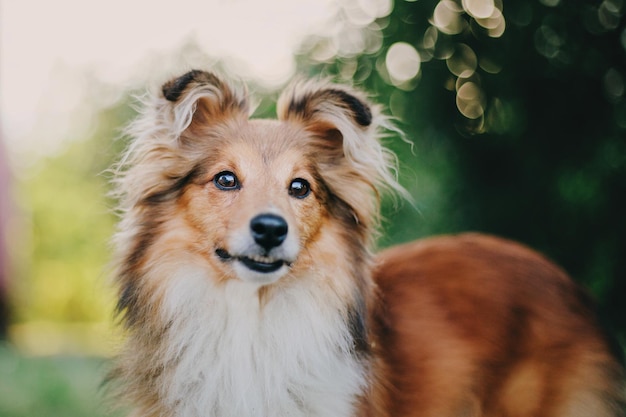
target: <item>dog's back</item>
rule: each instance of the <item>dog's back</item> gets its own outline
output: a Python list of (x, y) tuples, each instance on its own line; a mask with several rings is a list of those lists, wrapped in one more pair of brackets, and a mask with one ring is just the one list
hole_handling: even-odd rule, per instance
[(604, 417), (622, 415), (622, 367), (598, 323), (589, 298), (563, 271), (538, 254), (518, 244), (484, 235), (468, 234), (455, 237), (433, 238), (387, 250), (379, 256), (376, 277), (384, 304), (381, 327), (380, 348), (388, 364), (391, 378), (390, 415), (430, 417), (466, 416), (565, 417)]

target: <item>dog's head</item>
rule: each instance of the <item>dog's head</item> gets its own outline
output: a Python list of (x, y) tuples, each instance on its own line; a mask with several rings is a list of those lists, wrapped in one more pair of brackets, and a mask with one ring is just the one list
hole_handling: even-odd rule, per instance
[(273, 283), (291, 272), (310, 270), (316, 262), (331, 262), (345, 251), (367, 251), (377, 216), (380, 190), (401, 190), (395, 179), (395, 158), (379, 142), (379, 130), (384, 121), (377, 108), (360, 93), (347, 88), (326, 83), (295, 83), (283, 93), (278, 102), (278, 120), (249, 119), (248, 93), (207, 72), (192, 71), (165, 84), (130, 130), (134, 139), (125, 158), (118, 183), (125, 218), (122, 224), (121, 245), (126, 268), (136, 269), (171, 258), (171, 262), (182, 262), (181, 258), (192, 256), (210, 265), (216, 280), (236, 279), (261, 285)]

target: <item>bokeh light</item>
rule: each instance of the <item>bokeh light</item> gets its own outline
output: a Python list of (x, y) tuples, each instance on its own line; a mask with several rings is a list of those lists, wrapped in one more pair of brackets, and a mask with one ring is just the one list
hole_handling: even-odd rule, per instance
[[(430, 22), (431, 26), (425, 31), (421, 45), (424, 61), (432, 59), (445, 59), (448, 70), (457, 78), (456, 87), (456, 104), (460, 114), (468, 119), (466, 129), (476, 134), (485, 130), (484, 117), (487, 110), (486, 97), (479, 77), (473, 76), (480, 70), (488, 74), (498, 74), (503, 68), (493, 56), (479, 56), (466, 38), (478, 38), (485, 35), (489, 38), (500, 38), (505, 34), (506, 22), (503, 12), (502, 0), (440, 0), (435, 7)], [(541, 38), (540, 43), (546, 54), (553, 53), (555, 48), (555, 38), (542, 32), (537, 35)]]
[(462, 2), (463, 8), (468, 14), (476, 19), (484, 19), (488, 18), (492, 16), (495, 10), (495, 5), (493, 0), (463, 0)]
[(621, 73), (615, 68), (610, 68), (605, 74), (603, 78), (604, 87), (607, 98), (613, 103), (617, 103), (621, 100), (624, 95), (625, 90), (625, 86), (624, 79)]
[(446, 60), (447, 65), (450, 72), (459, 77), (468, 78), (475, 72), (478, 64), (477, 57), (472, 48), (465, 44), (460, 43), (456, 47), (454, 54)]
[(480, 86), (476, 83), (471, 81), (461, 82), (457, 89), (456, 103), (460, 112), (469, 119), (477, 119), (483, 116), (484, 112), (484, 96)]
[(598, 19), (601, 25), (607, 30), (612, 30), (618, 28), (621, 20), (622, 15), (623, 1), (621, 0), (604, 0), (600, 5), (598, 9)]
[(467, 22), (461, 17), (463, 10), (454, 1), (448, 0), (441, 0), (436, 6), (431, 20), (431, 24), (443, 33), (450, 35), (461, 33), (467, 26)]
[(388, 49), (386, 57), (386, 67), (391, 80), (394, 85), (401, 86), (414, 78), (418, 75), (421, 65), (420, 56), (416, 49), (410, 44), (402, 42), (395, 43)]

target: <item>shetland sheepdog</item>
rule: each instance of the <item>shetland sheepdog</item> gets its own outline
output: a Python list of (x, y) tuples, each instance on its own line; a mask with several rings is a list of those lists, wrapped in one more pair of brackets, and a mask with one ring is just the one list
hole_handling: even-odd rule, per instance
[(374, 239), (379, 223), (379, 198), (384, 192), (403, 193), (396, 179), (396, 159), (380, 140), (391, 123), (364, 94), (348, 87), (321, 82), (296, 82), (277, 100), (277, 120), (251, 119), (247, 90), (208, 72), (194, 70), (164, 84), (160, 91), (148, 97), (138, 119), (128, 128), (132, 141), (119, 166), (115, 181), (121, 218), (115, 238), (119, 313), (127, 335), (112, 374), (135, 417), (285, 417), (290, 416), (357, 417), (614, 417), (623, 415), (623, 370), (618, 353), (599, 326), (588, 297), (558, 266), (519, 244), (478, 234), (432, 238), (373, 254)]

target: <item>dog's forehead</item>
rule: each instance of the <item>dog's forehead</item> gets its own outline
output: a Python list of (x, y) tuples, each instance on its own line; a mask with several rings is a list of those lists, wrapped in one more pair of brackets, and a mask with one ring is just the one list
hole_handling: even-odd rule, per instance
[(302, 140), (302, 136), (307, 136), (304, 128), (297, 124), (290, 121), (284, 121), (273, 119), (251, 119), (247, 121), (248, 134), (264, 142), (285, 142), (286, 144), (295, 140)]
[(240, 168), (248, 170), (269, 168), (283, 170), (283, 169), (292, 170), (303, 164), (303, 160), (306, 156), (306, 145), (309, 134), (306, 130), (295, 123), (269, 119), (251, 119), (242, 124), (235, 125), (225, 132), (227, 136), (220, 153), (235, 161)]
[(268, 119), (251, 119), (240, 125), (234, 126), (228, 133), (228, 140), (239, 148), (245, 147), (261, 156), (265, 158), (275, 158), (284, 153), (290, 153), (296, 150), (301, 150), (305, 147), (307, 140), (309, 134), (301, 127), (294, 123)]

